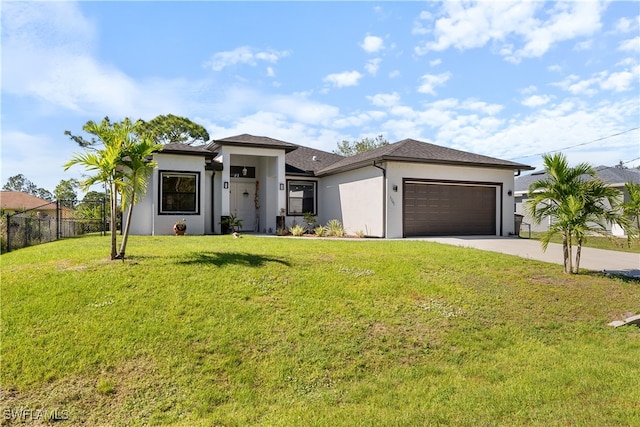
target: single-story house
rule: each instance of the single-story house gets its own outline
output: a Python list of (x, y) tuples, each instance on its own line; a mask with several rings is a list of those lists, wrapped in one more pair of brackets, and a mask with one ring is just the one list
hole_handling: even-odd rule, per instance
[(245, 231), (275, 233), (278, 227), (302, 224), (305, 212), (315, 214), (320, 225), (332, 219), (340, 220), (348, 234), (362, 233), (369, 237), (392, 238), (434, 235), (491, 235), (504, 236), (514, 233), (514, 176), (532, 167), (527, 165), (447, 148), (411, 139), (407, 139), (356, 155), (347, 157), (271, 138), (244, 134), (212, 141), (207, 146), (191, 146), (180, 144), (168, 144), (153, 156), (158, 165), (149, 181), (147, 194), (134, 209), (131, 233), (144, 235), (171, 234), (174, 223), (182, 218), (187, 222), (187, 234), (218, 234), (222, 232), (221, 219), (233, 214), (242, 220)]
[[(527, 210), (526, 203), (529, 198), (528, 191), (530, 185), (535, 182), (547, 178), (546, 171), (539, 171), (526, 175), (519, 176), (515, 180), (515, 213), (523, 216), (522, 220), (529, 230), (529, 225), (532, 232), (544, 232), (548, 230), (551, 223), (550, 217), (536, 225)], [(629, 201), (629, 196), (625, 188), (625, 183), (631, 182), (640, 183), (640, 171), (633, 169), (624, 169), (616, 167), (599, 166), (595, 168), (598, 178), (610, 186), (620, 191), (623, 203)], [(607, 228), (613, 235), (624, 236), (624, 231), (616, 224)]]
[[(0, 191), (0, 208), (5, 213), (11, 214), (31, 210), (34, 215), (38, 215), (40, 217), (49, 217), (56, 218), (57, 212), (57, 206), (56, 202), (52, 202), (32, 195), (27, 193), (16, 191), (4, 191)], [(66, 211), (72, 211), (68, 208), (62, 208)]]

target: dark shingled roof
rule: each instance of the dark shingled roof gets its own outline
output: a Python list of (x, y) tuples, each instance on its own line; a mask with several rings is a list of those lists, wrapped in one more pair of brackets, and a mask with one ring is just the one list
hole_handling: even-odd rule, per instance
[(302, 146), (298, 146), (298, 148), (286, 154), (285, 160), (286, 162), (286, 174), (304, 174), (313, 175), (319, 170), (327, 167), (334, 163), (344, 159), (344, 157), (340, 155)]
[(287, 152), (295, 150), (298, 146), (294, 144), (272, 138), (261, 136), (257, 136), (245, 134), (235, 136), (211, 141), (207, 147), (209, 149), (216, 152), (220, 146), (227, 145), (244, 146), (248, 147), (267, 148), (276, 148), (283, 149)]
[(358, 168), (377, 161), (402, 161), (406, 162), (440, 164), (467, 166), (480, 166), (494, 168), (517, 170), (532, 170), (533, 168), (527, 165), (476, 154), (453, 149), (411, 139), (404, 140), (346, 158), (318, 171), (318, 175), (324, 175)]
[[(625, 183), (630, 182), (640, 183), (640, 171), (629, 169), (622, 169), (614, 167), (600, 166), (595, 168), (598, 177), (606, 183), (612, 186), (622, 187)], [(530, 185), (534, 182), (547, 178), (546, 172), (542, 171), (520, 176), (515, 179), (515, 192), (527, 192)], [(585, 174), (584, 179), (588, 178)]]
[(206, 148), (208, 147), (204, 145), (200, 145), (194, 146), (181, 143), (168, 143), (163, 145), (161, 151), (170, 154), (178, 154), (195, 155), (212, 156), (216, 153)]

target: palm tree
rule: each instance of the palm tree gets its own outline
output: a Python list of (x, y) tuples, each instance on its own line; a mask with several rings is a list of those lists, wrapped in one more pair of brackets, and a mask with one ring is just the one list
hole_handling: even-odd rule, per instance
[(628, 195), (628, 200), (622, 204), (623, 211), (625, 216), (635, 223), (635, 228), (636, 233), (640, 232), (640, 183), (629, 182), (625, 184), (625, 188)]
[[(128, 118), (118, 123), (111, 123), (109, 119), (105, 118), (99, 124), (93, 121), (89, 121), (83, 126), (83, 130), (97, 138), (88, 142), (81, 138), (72, 136), (69, 132), (64, 132), (76, 141), (85, 141), (84, 145), (89, 151), (74, 154), (71, 160), (64, 164), (65, 171), (75, 165), (83, 165), (87, 171), (95, 173), (80, 182), (83, 191), (98, 183), (104, 183), (109, 189), (110, 205), (111, 259), (117, 259), (117, 248), (116, 233), (117, 223), (116, 219), (118, 193), (124, 187), (124, 177), (122, 163), (124, 148), (129, 145), (136, 125)], [(103, 146), (99, 150), (94, 146), (99, 143)]]
[[(542, 237), (543, 250), (546, 250), (552, 237), (558, 233), (562, 235), (564, 266), (565, 273), (578, 273), (582, 244), (589, 233), (606, 234), (608, 224), (618, 223), (626, 229), (628, 224), (622, 216), (619, 207), (619, 192), (598, 179), (594, 168), (586, 162), (570, 168), (564, 155), (560, 153), (554, 155), (544, 155), (543, 160), (548, 177), (531, 184), (529, 188), (530, 199), (527, 203), (527, 208), (534, 221), (538, 224), (548, 217), (552, 220), (549, 229)], [(577, 244), (575, 267), (573, 261), (572, 247), (574, 240)]]
[(625, 230), (629, 231), (629, 221), (622, 214), (620, 199), (621, 194), (618, 190), (611, 187), (599, 179), (593, 179), (585, 182), (581, 199), (580, 210), (576, 215), (573, 228), (577, 243), (576, 257), (573, 272), (578, 274), (580, 261), (582, 245), (584, 241), (589, 234), (599, 234), (604, 235), (608, 234), (608, 226), (616, 223), (622, 226)]
[(133, 209), (139, 198), (143, 196), (146, 190), (148, 180), (157, 164), (150, 158), (154, 152), (159, 150), (162, 146), (158, 144), (154, 144), (151, 139), (143, 137), (141, 140), (132, 142), (124, 148), (121, 162), (124, 167), (123, 182), (123, 210), (128, 209), (124, 228), (123, 237), (117, 259), (124, 259), (129, 232)]

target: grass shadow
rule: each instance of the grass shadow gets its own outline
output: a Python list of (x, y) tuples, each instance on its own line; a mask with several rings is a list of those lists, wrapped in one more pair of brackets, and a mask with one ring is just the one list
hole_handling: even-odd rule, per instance
[(179, 264), (190, 265), (214, 265), (218, 267), (232, 264), (250, 267), (259, 267), (269, 262), (278, 263), (290, 267), (290, 263), (284, 259), (276, 257), (236, 252), (221, 252), (206, 251), (202, 252), (193, 252), (184, 256), (182, 260), (178, 261)]

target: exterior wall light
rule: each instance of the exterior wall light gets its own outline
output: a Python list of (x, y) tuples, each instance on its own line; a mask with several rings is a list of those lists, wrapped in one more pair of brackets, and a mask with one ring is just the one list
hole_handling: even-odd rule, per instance
[(224, 189), (228, 189), (229, 187), (229, 183), (228, 181), (224, 181), (223, 186)]
[(280, 182), (279, 187), (281, 191), (284, 191), (285, 188), (284, 183), (281, 183)]

